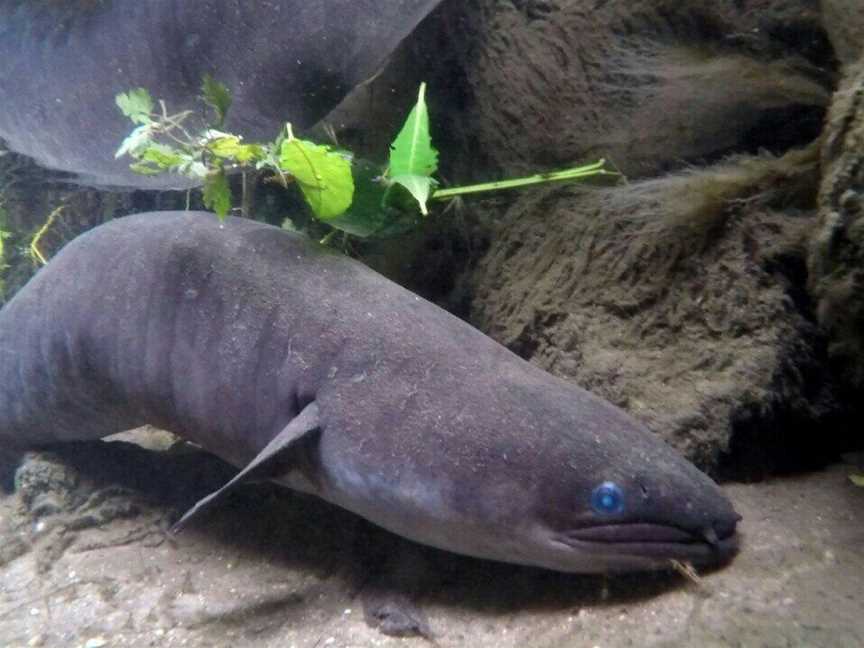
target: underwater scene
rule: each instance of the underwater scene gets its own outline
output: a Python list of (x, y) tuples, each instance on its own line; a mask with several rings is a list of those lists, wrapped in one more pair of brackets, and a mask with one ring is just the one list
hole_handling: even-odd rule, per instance
[(864, 2), (850, 0), (0, 0), (0, 647), (500, 648), (859, 647), (864, 641)]

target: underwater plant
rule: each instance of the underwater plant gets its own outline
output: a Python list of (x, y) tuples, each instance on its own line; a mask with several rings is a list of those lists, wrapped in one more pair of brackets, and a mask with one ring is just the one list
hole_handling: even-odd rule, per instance
[(421, 82), (417, 100), (390, 148), (389, 163), (383, 171), (364, 161), (358, 160), (350, 152), (296, 137), (289, 121), (271, 143), (246, 143), (241, 136), (222, 131), (232, 100), (229, 88), (206, 75), (201, 90), (201, 98), (212, 110), (213, 120), (197, 133), (186, 124), (193, 111), (171, 114), (162, 100), (156, 104), (147, 89), (139, 88), (116, 95), (117, 106), (136, 126), (116, 151), (116, 159), (127, 155), (133, 158), (130, 168), (140, 174), (177, 173), (202, 183), (203, 204), (223, 220), (232, 208), (233, 200), (227, 174), (237, 172), (243, 174), (242, 214), (249, 217), (247, 173), (265, 172), (287, 189), (292, 183), (297, 186), (315, 218), (338, 231), (363, 238), (393, 236), (416, 226), (429, 213), (427, 201), (451, 199), (461, 195), (602, 175), (620, 175), (605, 168), (604, 160), (574, 168), (515, 179), (442, 189), (434, 177), (438, 164), (438, 151), (433, 147), (425, 98), (426, 84)]
[(49, 215), (47, 219), (37, 230), (31, 239), (28, 248), (28, 253), (33, 261), (40, 265), (47, 265), (48, 259), (41, 249), (42, 240), (51, 229), (54, 224), (56, 219), (63, 213), (65, 207), (61, 205), (53, 210)]

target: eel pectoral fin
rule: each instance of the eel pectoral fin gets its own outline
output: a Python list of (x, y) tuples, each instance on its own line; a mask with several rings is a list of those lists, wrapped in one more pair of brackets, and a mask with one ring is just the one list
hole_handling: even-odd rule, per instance
[(239, 473), (221, 488), (200, 500), (171, 527), (171, 533), (178, 533), (185, 527), (189, 520), (221, 499), (236, 486), (244, 482), (269, 479), (285, 472), (285, 466), (290, 463), (290, 456), (300, 441), (320, 429), (319, 410), (316, 402), (312, 401), (276, 435), (254, 459)]

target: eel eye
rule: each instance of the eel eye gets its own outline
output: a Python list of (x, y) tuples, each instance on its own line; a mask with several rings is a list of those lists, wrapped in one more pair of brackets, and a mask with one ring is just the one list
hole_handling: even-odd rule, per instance
[(613, 482), (606, 481), (601, 484), (593, 490), (591, 497), (591, 503), (593, 508), (597, 513), (606, 514), (618, 513), (622, 511), (624, 506), (622, 490)]

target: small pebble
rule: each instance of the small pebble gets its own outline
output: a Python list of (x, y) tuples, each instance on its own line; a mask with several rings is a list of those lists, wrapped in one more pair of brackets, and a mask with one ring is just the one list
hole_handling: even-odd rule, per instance
[(86, 641), (83, 648), (102, 648), (108, 645), (108, 641), (103, 637), (99, 636), (90, 639)]

